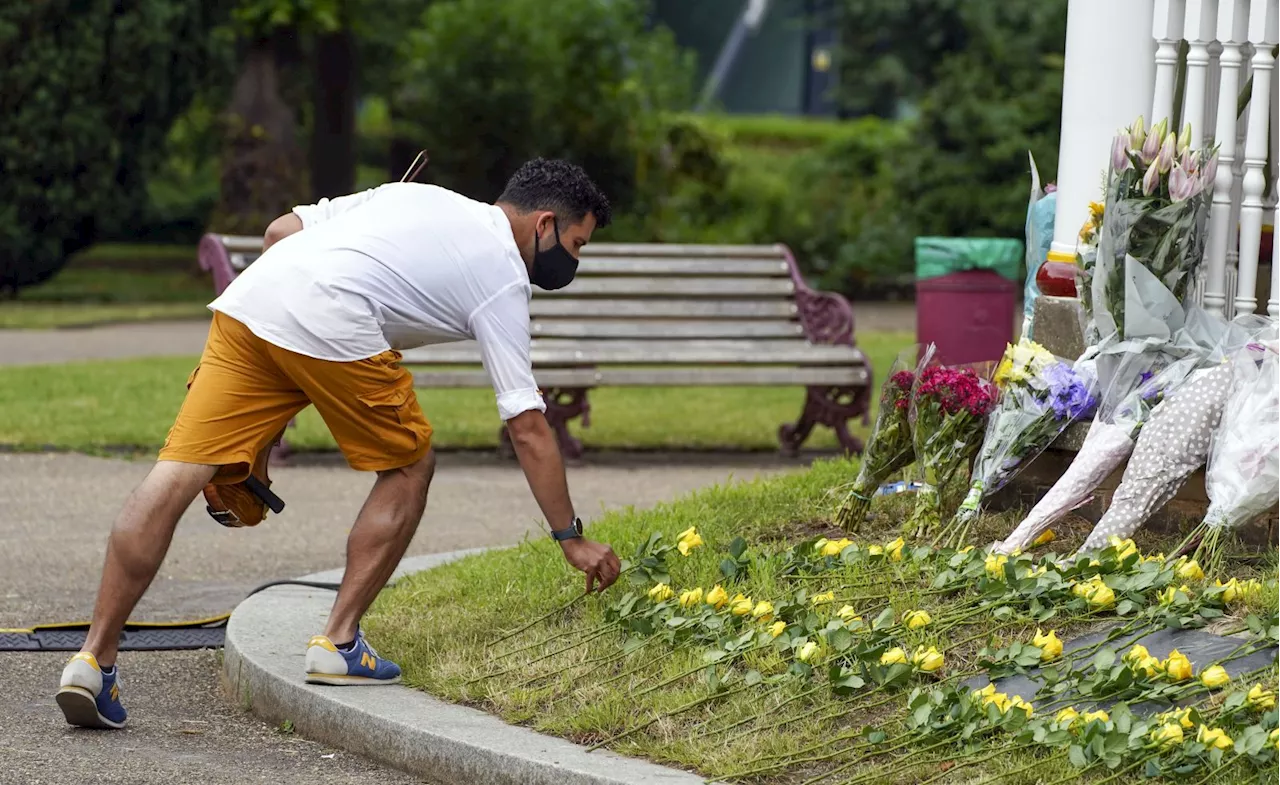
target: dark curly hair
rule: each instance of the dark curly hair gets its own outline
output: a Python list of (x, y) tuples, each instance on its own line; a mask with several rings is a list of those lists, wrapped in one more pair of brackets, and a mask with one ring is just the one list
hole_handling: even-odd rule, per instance
[(597, 229), (608, 226), (611, 221), (611, 207), (607, 198), (581, 167), (563, 160), (536, 158), (521, 166), (507, 183), (497, 202), (511, 205), (523, 213), (539, 210), (551, 210), (560, 219), (576, 224), (582, 221), (589, 212), (594, 215)]

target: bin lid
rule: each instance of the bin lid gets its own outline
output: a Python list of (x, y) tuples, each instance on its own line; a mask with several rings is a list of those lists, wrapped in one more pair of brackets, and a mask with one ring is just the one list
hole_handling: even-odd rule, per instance
[(1024, 258), (1024, 243), (1022, 239), (1009, 238), (915, 237), (916, 275), (918, 280), (933, 278), (959, 271), (979, 269), (992, 271), (1012, 281), (1019, 282), (1021, 268)]

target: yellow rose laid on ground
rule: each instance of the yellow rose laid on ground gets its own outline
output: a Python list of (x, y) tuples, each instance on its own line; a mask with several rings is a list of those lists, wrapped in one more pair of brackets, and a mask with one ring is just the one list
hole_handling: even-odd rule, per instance
[(1047, 529), (1032, 541), (1032, 547), (1037, 547), (1051, 543), (1056, 539), (1056, 535), (1053, 529)]
[(1196, 726), (1191, 717), (1191, 707), (1184, 707), (1184, 708), (1167, 713), (1170, 721), (1176, 721), (1185, 729), (1190, 729)]
[(1193, 559), (1194, 560), (1182, 561), (1176, 569), (1175, 573), (1178, 578), (1184, 580), (1200, 580), (1204, 578), (1204, 573), (1197, 561)]
[(921, 671), (931, 673), (936, 671), (943, 667), (944, 663), (944, 657), (935, 647), (931, 646), (926, 649), (923, 647), (918, 647), (912, 656), (912, 664)]
[(1109, 539), (1109, 544), (1113, 547), (1117, 549), (1117, 559), (1124, 560), (1129, 556), (1138, 552), (1137, 546), (1132, 539), (1125, 539), (1123, 540), (1113, 535)]
[(1109, 721), (1109, 714), (1104, 710), (1095, 710), (1097, 711), (1087, 712), (1081, 715), (1081, 720), (1086, 724), (1096, 720), (1104, 723)]
[(1020, 697), (1015, 695), (1010, 699), (1010, 708), (1019, 709), (1025, 712), (1027, 718), (1029, 719), (1033, 716), (1034, 710), (1032, 705)]
[(868, 547), (868, 554), (874, 556), (883, 555), (884, 551), (883, 546), (879, 545), (872, 545)]
[(905, 651), (898, 647), (894, 647), (887, 650), (882, 654), (879, 661), (881, 665), (888, 665), (907, 662), (907, 657)]
[(677, 548), (681, 555), (687, 557), (691, 551), (700, 546), (704, 545), (703, 537), (697, 533), (696, 528), (692, 527), (680, 535), (677, 544)]
[(848, 547), (853, 544), (852, 540), (845, 538), (839, 540), (827, 541), (822, 546), (820, 552), (822, 556), (838, 556)]
[(1220, 665), (1214, 665), (1203, 670), (1200, 675), (1200, 680), (1202, 684), (1211, 689), (1215, 689), (1224, 685), (1230, 681), (1230, 677), (1226, 670)]
[(1061, 655), (1063, 651), (1063, 645), (1061, 640), (1056, 636), (1056, 632), (1050, 631), (1046, 636), (1038, 627), (1032, 641), (1032, 645), (1041, 649), (1041, 660), (1047, 662), (1055, 659)]
[(1141, 674), (1148, 678), (1155, 678), (1163, 672), (1164, 664), (1159, 660), (1153, 656), (1147, 656), (1129, 663), (1132, 670)]
[(1220, 728), (1213, 728), (1211, 729), (1204, 725), (1200, 725), (1197, 735), (1196, 740), (1210, 748), (1215, 748), (1223, 750), (1230, 749), (1234, 743), (1232, 739)]
[(701, 587), (685, 591), (680, 594), (679, 604), (682, 608), (687, 609), (694, 608), (702, 602), (703, 598), (703, 591)]
[(1008, 561), (1008, 557), (1003, 554), (989, 554), (984, 561), (984, 568), (987, 574), (992, 578), (996, 580), (1004, 580), (1004, 566)]
[(648, 592), (648, 596), (656, 603), (664, 602), (673, 596), (674, 592), (668, 584), (660, 583), (654, 585)]
[(1182, 744), (1184, 740), (1183, 729), (1178, 723), (1170, 723), (1153, 729), (1151, 737), (1161, 748), (1166, 748)]
[(1224, 585), (1219, 579), (1215, 579), (1215, 587), (1224, 589), (1221, 595), (1224, 602), (1229, 604), (1234, 602), (1240, 594), (1240, 584), (1236, 578), (1232, 578)]
[(902, 561), (902, 552), (905, 544), (904, 539), (900, 537), (885, 545), (885, 552), (892, 561)]
[(1115, 596), (1113, 590), (1105, 584), (1099, 583), (1088, 594), (1086, 598), (1088, 604), (1092, 607), (1100, 609), (1110, 607), (1115, 601)]
[(707, 593), (705, 599), (706, 603), (712, 606), (719, 611), (728, 601), (728, 596), (726, 591), (718, 583), (711, 591)]
[(1175, 682), (1187, 680), (1191, 678), (1193, 674), (1192, 666), (1188, 658), (1179, 651), (1175, 649), (1170, 654), (1163, 664), (1163, 669), (1170, 679)]
[(932, 622), (932, 618), (926, 611), (920, 610), (910, 610), (904, 615), (903, 620), (908, 629), (915, 630), (923, 628)]
[(1265, 711), (1273, 709), (1277, 706), (1276, 695), (1274, 692), (1263, 688), (1261, 684), (1255, 684), (1250, 690), (1247, 695), (1246, 702), (1252, 708), (1258, 711)]
[(752, 609), (751, 613), (754, 618), (762, 622), (767, 622), (772, 619), (774, 608), (770, 602), (766, 601), (761, 601)]
[(835, 598), (834, 591), (829, 591), (827, 592), (814, 595), (811, 599), (811, 603), (816, 606), (817, 605), (833, 602)]
[(781, 635), (786, 630), (786, 622), (780, 620), (773, 623), (768, 629), (771, 636), (775, 638)]
[(801, 648), (797, 656), (799, 660), (806, 663), (813, 659), (817, 653), (819, 648), (817, 643), (811, 641), (804, 644)]
[(837, 613), (838, 617), (847, 623), (862, 621), (862, 618), (856, 612), (852, 605), (844, 605)]
[(1150, 654), (1146, 647), (1140, 644), (1135, 644), (1122, 656), (1122, 661), (1126, 662), (1139, 661), (1150, 656)]
[(733, 599), (730, 604), (730, 610), (733, 615), (738, 616), (744, 616), (750, 614), (754, 607), (753, 601), (749, 598), (739, 593)]
[(1066, 723), (1069, 725), (1073, 724), (1080, 716), (1077, 710), (1072, 707), (1067, 707), (1059, 711), (1055, 716), (1055, 722), (1060, 723)]

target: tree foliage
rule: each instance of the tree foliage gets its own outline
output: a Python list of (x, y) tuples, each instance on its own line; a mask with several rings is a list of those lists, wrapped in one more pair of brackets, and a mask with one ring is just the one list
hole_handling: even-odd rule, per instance
[(635, 1), (559, 0), (552, 7), (542, 0), (453, 0), (431, 4), (418, 27), (408, 35), (393, 99), (403, 136), (429, 151), (431, 162), (423, 177), (478, 199), (494, 199), (509, 176), (526, 160), (537, 155), (568, 158), (585, 167), (616, 203), (627, 204), (634, 196), (640, 152), (656, 145), (663, 110), (687, 104), (691, 90), (692, 64), (679, 54), (669, 33), (645, 31), (643, 4)]
[(29, 0), (0, 4), (0, 183), (0, 289), (15, 289), (39, 283), (55, 274), (69, 254), (91, 243), (101, 229), (126, 222), (145, 207), (145, 180), (161, 155), (165, 134), (209, 73), (216, 70), (218, 45), (209, 32), (227, 17), (228, 4), (220, 0), (191, 3), (180, 0), (141, 0), (131, 3)]

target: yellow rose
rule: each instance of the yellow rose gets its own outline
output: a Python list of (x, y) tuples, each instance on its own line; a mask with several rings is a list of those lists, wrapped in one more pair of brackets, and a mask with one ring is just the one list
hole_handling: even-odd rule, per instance
[(745, 616), (751, 613), (754, 607), (753, 601), (749, 598), (739, 593), (733, 599), (730, 604), (731, 613), (736, 616)]
[(927, 650), (923, 647), (918, 647), (913, 654), (911, 660), (913, 665), (921, 671), (930, 673), (938, 670), (944, 666), (944, 656), (934, 647), (930, 646)]
[(1268, 736), (1268, 744), (1273, 748), (1280, 750), (1280, 729), (1273, 729)]
[(1226, 670), (1220, 665), (1214, 665), (1203, 670), (1200, 675), (1200, 680), (1203, 685), (1211, 689), (1215, 689), (1224, 685), (1230, 681), (1230, 677)]
[(883, 665), (888, 665), (907, 662), (907, 657), (905, 651), (897, 646), (884, 652), (881, 656), (879, 662)]
[(1020, 697), (1015, 695), (1010, 701), (1010, 707), (1023, 710), (1029, 720), (1033, 715), (1034, 711), (1032, 705)]
[(697, 535), (696, 525), (692, 527), (690, 527), (677, 535), (677, 539), (683, 539)]
[(1087, 596), (1087, 601), (1089, 605), (1095, 608), (1106, 608), (1113, 604), (1115, 600), (1115, 596), (1113, 590), (1104, 584), (1099, 583)]
[(987, 697), (983, 703), (993, 705), (1003, 714), (1007, 712), (1013, 705), (1008, 696), (1004, 693), (997, 692)]
[(1162, 672), (1165, 666), (1162, 662), (1153, 656), (1147, 656), (1130, 663), (1132, 670), (1136, 671), (1144, 675), (1148, 678), (1154, 678)]
[(1275, 708), (1277, 704), (1275, 693), (1269, 690), (1263, 688), (1261, 684), (1256, 684), (1248, 691), (1246, 702), (1252, 708), (1259, 711), (1265, 711)]
[(1139, 661), (1143, 659), (1148, 658), (1150, 654), (1146, 647), (1140, 644), (1135, 644), (1123, 655), (1122, 659), (1124, 662)]
[(1184, 729), (1190, 729), (1194, 727), (1195, 723), (1191, 718), (1191, 711), (1190, 707), (1185, 707), (1180, 710), (1170, 711), (1168, 715), (1171, 721), (1176, 720)]
[(932, 619), (930, 615), (925, 611), (921, 610), (913, 610), (907, 612), (904, 616), (904, 622), (908, 629), (915, 630), (920, 629), (931, 623)]
[(902, 561), (902, 553), (905, 543), (903, 538), (899, 537), (892, 542), (885, 545), (885, 553), (894, 561)]
[(1036, 633), (1033, 638), (1032, 645), (1041, 649), (1041, 660), (1047, 662), (1057, 658), (1062, 654), (1063, 648), (1062, 641), (1056, 636), (1056, 632), (1051, 631), (1045, 636), (1038, 627)]
[(993, 682), (991, 682), (983, 688), (977, 690), (973, 690), (971, 694), (976, 699), (982, 699), (984, 700), (995, 693), (995, 686)]
[(1117, 558), (1123, 560), (1133, 553), (1137, 553), (1137, 549), (1136, 545), (1132, 539), (1125, 539), (1123, 540), (1113, 535), (1109, 537), (1109, 544), (1117, 549)]
[(779, 620), (769, 626), (768, 631), (774, 639), (779, 636), (786, 630), (786, 622)]
[(1188, 600), (1191, 596), (1192, 590), (1184, 584), (1177, 587), (1170, 586), (1158, 593), (1157, 597), (1161, 605), (1172, 605), (1181, 602), (1177, 596), (1180, 591)]
[(1176, 649), (1171, 652), (1167, 658), (1162, 664), (1163, 669), (1170, 679), (1176, 682), (1186, 680), (1192, 677), (1193, 671), (1192, 666), (1188, 658)]
[(1178, 723), (1169, 723), (1153, 729), (1151, 737), (1160, 747), (1166, 748), (1182, 744), (1184, 740), (1183, 729)]
[(688, 535), (680, 538), (677, 544), (677, 548), (682, 556), (688, 556), (692, 550), (704, 544), (703, 538), (691, 528)]
[(648, 596), (655, 602), (659, 603), (668, 600), (675, 594), (669, 585), (662, 583), (654, 585), (648, 592)]
[(1210, 748), (1215, 748), (1223, 750), (1230, 749), (1233, 745), (1233, 740), (1220, 728), (1209, 728), (1203, 724), (1199, 726), (1196, 740)]
[(711, 591), (707, 593), (705, 599), (706, 603), (713, 606), (716, 610), (720, 610), (729, 600), (727, 593), (718, 583)]
[(1056, 533), (1051, 529), (1046, 529), (1043, 533), (1033, 540), (1032, 547), (1037, 547), (1051, 543), (1056, 539)]
[(834, 591), (829, 591), (824, 593), (814, 595), (811, 599), (811, 603), (816, 606), (816, 605), (833, 602), (835, 598)]
[(847, 623), (852, 623), (856, 621), (862, 621), (861, 617), (857, 614), (855, 609), (850, 605), (845, 605), (837, 612), (837, 616)]
[(803, 662), (809, 662), (815, 655), (818, 651), (818, 643), (811, 641), (804, 644), (797, 655), (798, 659)]
[(883, 555), (884, 550), (882, 546), (878, 545), (872, 545), (868, 547), (868, 554), (874, 556)]
[(1109, 722), (1109, 716), (1107, 712), (1103, 710), (1095, 710), (1097, 711), (1087, 712), (1081, 715), (1081, 720), (1086, 724), (1096, 720), (1103, 722)]
[(688, 609), (693, 608), (701, 603), (703, 599), (703, 591), (701, 587), (685, 591), (680, 594), (679, 605), (683, 608)]
[(967, 545), (959, 550), (958, 553), (965, 554), (973, 550), (975, 546), (973, 545)]
[(1204, 575), (1203, 571), (1195, 559), (1183, 562), (1177, 567), (1175, 573), (1179, 579), (1186, 580), (1199, 580), (1203, 579)]
[(853, 544), (852, 540), (843, 537), (842, 539), (833, 541), (827, 541), (822, 547), (820, 551), (821, 555), (826, 556), (838, 556), (849, 546)]
[(1004, 566), (1008, 561), (1008, 557), (1003, 554), (989, 554), (984, 561), (984, 568), (987, 574), (992, 578), (996, 580), (1004, 580)]
[(1067, 723), (1069, 727), (1080, 717), (1079, 713), (1072, 707), (1066, 707), (1057, 713), (1055, 717), (1055, 722), (1060, 723)]
[(767, 622), (772, 619), (774, 608), (770, 602), (766, 601), (761, 601), (752, 609), (751, 613), (754, 618), (762, 622)]

